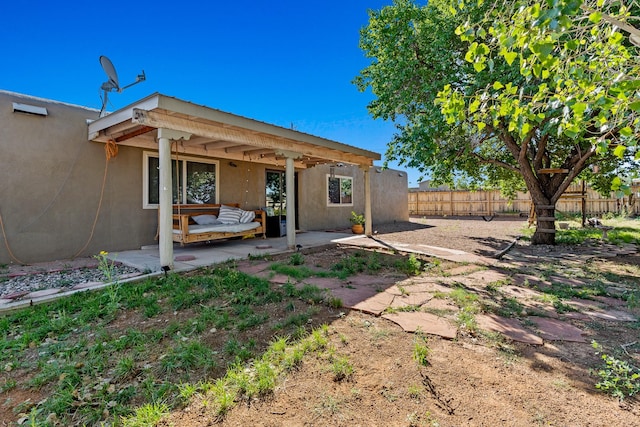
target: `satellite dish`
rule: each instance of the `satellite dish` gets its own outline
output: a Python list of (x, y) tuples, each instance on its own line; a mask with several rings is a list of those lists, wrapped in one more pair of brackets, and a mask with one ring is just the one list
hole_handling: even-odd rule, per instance
[(102, 67), (109, 79), (108, 81), (102, 84), (101, 89), (108, 91), (114, 90), (118, 91), (120, 90), (118, 77), (115, 68), (110, 60), (105, 56), (100, 56), (99, 60)]
[(120, 86), (116, 70), (111, 61), (105, 56), (100, 56), (99, 61), (104, 71), (108, 78), (109, 79), (100, 86), (103, 92), (102, 106), (99, 117), (104, 117), (106, 114), (106, 107), (108, 100), (108, 93), (114, 91), (120, 93), (125, 89), (147, 79), (144, 70), (139, 74), (134, 82), (121, 88)]

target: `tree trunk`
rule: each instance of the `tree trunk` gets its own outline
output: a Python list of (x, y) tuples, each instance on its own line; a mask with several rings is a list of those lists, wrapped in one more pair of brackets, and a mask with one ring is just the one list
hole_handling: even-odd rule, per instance
[(555, 235), (556, 231), (555, 226), (555, 205), (551, 205), (549, 201), (539, 201), (533, 200), (536, 217), (536, 231), (535, 231), (531, 241), (532, 245), (555, 245)]

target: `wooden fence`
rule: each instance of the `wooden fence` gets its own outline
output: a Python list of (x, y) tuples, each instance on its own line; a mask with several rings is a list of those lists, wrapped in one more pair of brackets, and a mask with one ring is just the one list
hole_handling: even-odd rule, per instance
[[(528, 215), (531, 207), (531, 201), (529, 193), (518, 192), (516, 198), (511, 201), (501, 196), (499, 190), (479, 191), (456, 190), (452, 191), (436, 190), (432, 191), (408, 192), (409, 215), (448, 216), (483, 216), (499, 214), (519, 214)], [(577, 214), (582, 213), (583, 198), (586, 216), (626, 212), (640, 216), (640, 185), (632, 187), (633, 196), (631, 206), (629, 202), (629, 196), (623, 197), (618, 197), (612, 192), (609, 197), (603, 197), (595, 191), (585, 187), (584, 192), (580, 183), (571, 185), (556, 205), (556, 212)]]

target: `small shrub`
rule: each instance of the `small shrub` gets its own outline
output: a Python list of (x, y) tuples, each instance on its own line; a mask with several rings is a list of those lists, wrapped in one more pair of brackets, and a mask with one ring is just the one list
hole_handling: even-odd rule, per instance
[(410, 254), (409, 257), (402, 261), (398, 261), (396, 265), (397, 269), (408, 276), (415, 276), (420, 274), (422, 270), (422, 263), (414, 254)]
[[(625, 361), (616, 358), (610, 355), (603, 353), (601, 356), (604, 362), (604, 366), (595, 373), (602, 379), (594, 387), (605, 392), (617, 398), (621, 401), (640, 392), (640, 371)], [(597, 351), (596, 355), (603, 349), (597, 342), (592, 341), (592, 345)]]
[(293, 254), (292, 254), (289, 261), (290, 264), (296, 266), (304, 264), (305, 260), (303, 255), (301, 253), (297, 252)]
[(334, 381), (339, 382), (343, 380), (348, 379), (353, 375), (354, 369), (352, 365), (346, 356), (342, 356), (334, 358), (334, 359), (331, 365), (331, 370), (334, 375)]
[(153, 403), (144, 405), (137, 409), (133, 415), (127, 417), (123, 417), (121, 420), (124, 427), (140, 427), (155, 426), (161, 419), (165, 415), (169, 413), (169, 407), (163, 403)]
[(430, 352), (430, 348), (428, 347), (426, 339), (423, 337), (417, 337), (414, 342), (413, 359), (421, 366), (428, 366), (431, 364), (428, 360), (428, 356)]

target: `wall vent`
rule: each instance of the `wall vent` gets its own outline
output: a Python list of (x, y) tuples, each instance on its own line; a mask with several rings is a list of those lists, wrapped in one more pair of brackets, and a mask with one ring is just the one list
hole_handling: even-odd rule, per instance
[(41, 116), (48, 116), (47, 108), (27, 104), (15, 103), (14, 101), (13, 106), (13, 111), (23, 113)]

